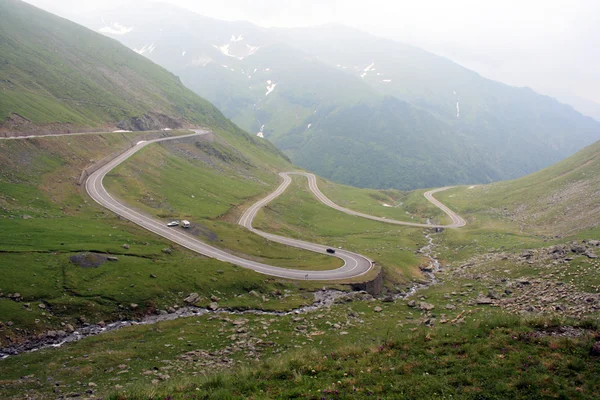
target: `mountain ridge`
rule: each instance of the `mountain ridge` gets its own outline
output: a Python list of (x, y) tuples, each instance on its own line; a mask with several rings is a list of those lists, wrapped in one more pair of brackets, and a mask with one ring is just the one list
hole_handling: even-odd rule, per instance
[[(528, 88), (516, 88), (488, 79), (450, 60), (412, 46), (374, 36), (352, 28), (329, 25), (312, 28), (261, 28), (248, 23), (223, 22), (164, 5), (160, 10), (136, 10), (135, 14), (126, 8), (103, 13), (103, 21), (118, 21), (132, 31), (114, 36), (132, 49), (145, 50), (144, 55), (176, 73), (191, 89), (207, 98), (243, 129), (271, 140), (297, 164), (339, 182), (365, 187), (408, 189), (452, 184), (483, 183), (519, 177), (552, 164), (600, 138), (600, 124), (547, 96), (540, 95)], [(359, 136), (352, 126), (342, 136), (344, 141), (358, 140), (353, 150), (342, 157), (344, 165), (361, 158), (359, 151), (370, 152), (392, 161), (375, 173), (356, 169), (337, 173), (323, 166), (329, 156), (320, 151), (336, 145), (340, 135), (318, 127), (349, 125), (339, 116), (351, 114), (365, 100), (381, 105), (377, 113), (388, 116), (382, 132), (376, 125), (363, 124)], [(412, 136), (422, 139), (420, 147), (409, 149), (384, 145), (392, 122), (399, 118), (383, 106), (386, 96), (394, 97), (423, 112), (420, 120), (432, 130), (423, 131), (418, 124), (396, 130), (400, 143)], [(432, 175), (423, 168), (413, 171), (414, 177), (393, 172), (409, 168), (410, 163), (395, 157), (405, 153), (422, 160), (429, 160), (427, 167), (439, 171)], [(104, 26), (96, 16), (81, 17), (90, 28), (100, 29)], [(440, 159), (453, 158), (452, 168), (438, 166), (435, 161)], [(377, 176), (382, 172), (389, 178), (384, 182)], [(144, 24), (148, 18), (157, 24)], [(160, 21), (159, 15), (169, 15)], [(310, 144), (318, 138), (320, 144)]]

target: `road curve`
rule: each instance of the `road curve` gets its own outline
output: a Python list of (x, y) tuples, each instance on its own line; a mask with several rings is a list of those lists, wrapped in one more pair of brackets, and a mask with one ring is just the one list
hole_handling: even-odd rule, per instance
[[(330, 207), (347, 214), (391, 224), (429, 228), (456, 228), (466, 226), (466, 221), (443, 204), (434, 198), (433, 194), (449, 189), (451, 187), (445, 187), (427, 191), (424, 195), (426, 199), (446, 213), (451, 219), (453, 223), (446, 225), (441, 225), (417, 223), (401, 221), (380, 217), (373, 216), (348, 209), (338, 205), (325, 196), (318, 187), (315, 174), (303, 172), (283, 172), (278, 175), (283, 177), (284, 181), (281, 185), (287, 187), (289, 175), (300, 175), (305, 176), (308, 180), (309, 188), (316, 198), (322, 203)], [(240, 220), (240, 224), (246, 226), (246, 220)]]
[[(319, 201), (328, 206), (347, 214), (391, 224), (430, 228), (456, 228), (466, 225), (466, 221), (433, 197), (433, 194), (448, 189), (449, 187), (440, 188), (424, 193), (425, 198), (441, 209), (452, 219), (452, 223), (447, 225), (438, 225), (407, 222), (372, 216), (351, 210), (340, 206), (333, 202), (322, 193), (318, 187), (315, 175), (311, 173), (301, 172), (283, 172), (279, 174), (284, 180), (277, 189), (269, 195), (250, 206), (239, 219), (238, 223), (254, 233), (270, 240), (287, 245), (321, 253), (325, 252), (328, 247), (304, 241), (289, 238), (261, 231), (252, 226), (252, 222), (261, 208), (279, 196), (287, 189), (291, 182), (291, 175), (301, 175), (306, 177), (311, 191)], [(341, 269), (330, 271), (310, 272), (310, 279), (323, 279), (322, 276), (326, 276), (331, 272), (341, 271), (349, 265), (355, 266), (351, 271), (358, 269), (368, 271), (373, 264), (371, 260), (359, 254), (336, 248), (335, 256), (343, 259), (345, 264)]]
[[(344, 250), (338, 250), (332, 255), (344, 260), (344, 265), (338, 269), (326, 271), (309, 271), (290, 269), (272, 266), (239, 257), (207, 244), (189, 235), (181, 229), (167, 227), (164, 222), (155, 219), (131, 209), (116, 200), (108, 193), (103, 184), (104, 177), (112, 170), (147, 145), (154, 143), (183, 138), (179, 136), (138, 142), (137, 145), (126, 151), (89, 176), (85, 183), (86, 191), (94, 201), (118, 215), (148, 230), (191, 250), (209, 257), (250, 269), (260, 273), (283, 278), (302, 280), (340, 280), (360, 276), (368, 272), (373, 266), (372, 261), (364, 256)], [(320, 245), (261, 232), (261, 236), (274, 241), (326, 255), (327, 246)], [(281, 194), (292, 180), (287, 176), (287, 185), (281, 186), (274, 192), (250, 208), (256, 210), (253, 215), (265, 204)], [(194, 134), (185, 136), (184, 138), (203, 135), (209, 132), (196, 129)]]

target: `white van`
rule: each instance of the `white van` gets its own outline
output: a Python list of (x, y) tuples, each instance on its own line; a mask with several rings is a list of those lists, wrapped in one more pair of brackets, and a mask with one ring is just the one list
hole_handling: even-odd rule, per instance
[(189, 228), (191, 226), (190, 222), (186, 220), (182, 220), (181, 222), (181, 226), (184, 228)]

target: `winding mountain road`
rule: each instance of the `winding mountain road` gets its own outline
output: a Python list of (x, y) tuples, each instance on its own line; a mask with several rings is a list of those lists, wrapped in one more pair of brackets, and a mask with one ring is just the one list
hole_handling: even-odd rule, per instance
[(431, 196), (447, 188), (438, 189), (425, 193), (426, 198), (449, 215), (454, 223), (447, 225), (430, 225), (391, 220), (356, 212), (337, 205), (320, 192), (313, 174), (301, 172), (288, 172), (280, 173), (283, 179), (282, 184), (273, 192), (247, 209), (239, 220), (239, 224), (245, 227), (254, 233), (274, 242), (340, 258), (344, 261), (344, 265), (338, 269), (325, 271), (310, 271), (282, 268), (257, 262), (233, 255), (203, 242), (190, 235), (181, 229), (167, 227), (164, 222), (138, 212), (117, 201), (108, 193), (103, 184), (103, 180), (108, 173), (147, 145), (160, 142), (204, 135), (210, 132), (202, 130), (195, 130), (193, 135), (170, 137), (138, 142), (135, 146), (124, 152), (91, 174), (85, 182), (86, 191), (94, 201), (118, 215), (154, 233), (200, 254), (269, 275), (284, 278), (302, 280), (339, 280), (357, 277), (365, 274), (373, 268), (373, 261), (362, 255), (338, 248), (334, 254), (328, 254), (326, 246), (289, 238), (260, 231), (252, 227), (252, 221), (262, 207), (283, 193), (291, 182), (290, 174), (302, 175), (308, 178), (310, 189), (322, 203), (345, 213), (386, 223), (430, 228), (437, 227), (459, 227), (465, 225), (465, 221)]

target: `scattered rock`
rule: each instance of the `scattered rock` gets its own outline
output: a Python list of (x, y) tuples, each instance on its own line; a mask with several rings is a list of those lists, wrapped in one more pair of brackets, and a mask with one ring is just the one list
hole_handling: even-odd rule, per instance
[(383, 302), (390, 303), (394, 302), (394, 297), (390, 295), (383, 297), (381, 301)]
[(532, 252), (528, 250), (529, 251), (523, 251), (525, 252), (521, 253), (520, 257), (525, 259), (529, 259), (533, 257), (533, 253)]
[(114, 262), (118, 261), (119, 260), (118, 257), (114, 256), (108, 256), (106, 259), (109, 261)]
[(190, 293), (183, 301), (189, 304), (195, 304), (199, 301), (200, 297), (199, 297), (198, 293)]
[(123, 244), (121, 247), (124, 249), (130, 249), (130, 245), (128, 244)]
[(419, 303), (419, 308), (424, 311), (430, 311), (434, 309), (435, 307), (434, 305), (429, 303), (424, 302), (420, 302), (422, 303)]
[(138, 308), (139, 307), (138, 304), (132, 303), (131, 302), (130, 307), (133, 311), (134, 310)]
[(219, 307), (218, 303), (216, 302), (211, 302), (208, 307), (208, 309), (213, 310), (211, 311), (216, 311)]
[(38, 306), (40, 309), (46, 309), (46, 305), (43, 303), (39, 303)]
[(407, 303), (408, 307), (414, 308), (415, 306), (416, 308), (416, 302), (415, 300), (411, 300)]
[(164, 248), (163, 247), (162, 252), (166, 254), (171, 254), (173, 253), (173, 249), (171, 248)]
[(22, 299), (22, 297), (20, 293), (15, 293), (11, 294), (8, 294), (8, 298), (15, 301), (21, 301)]
[(495, 292), (491, 290), (489, 291), (488, 292), (487, 297), (494, 300), (499, 300), (500, 298), (500, 296)]
[(377, 306), (375, 307), (374, 308), (374, 312), (381, 312), (383, 309), (381, 307)]
[(219, 302), (220, 300), (220, 298), (216, 297), (218, 296), (213, 295), (212, 294), (210, 298), (212, 302)]
[(456, 308), (456, 306), (452, 304), (446, 304), (445, 307), (447, 310), (455, 310)]
[(583, 254), (587, 257), (591, 259), (597, 259), (598, 257), (598, 256), (595, 252), (591, 250), (588, 250)]
[(488, 297), (479, 297), (476, 299), (476, 303), (479, 305), (486, 305), (493, 304), (493, 299), (492, 299)]

